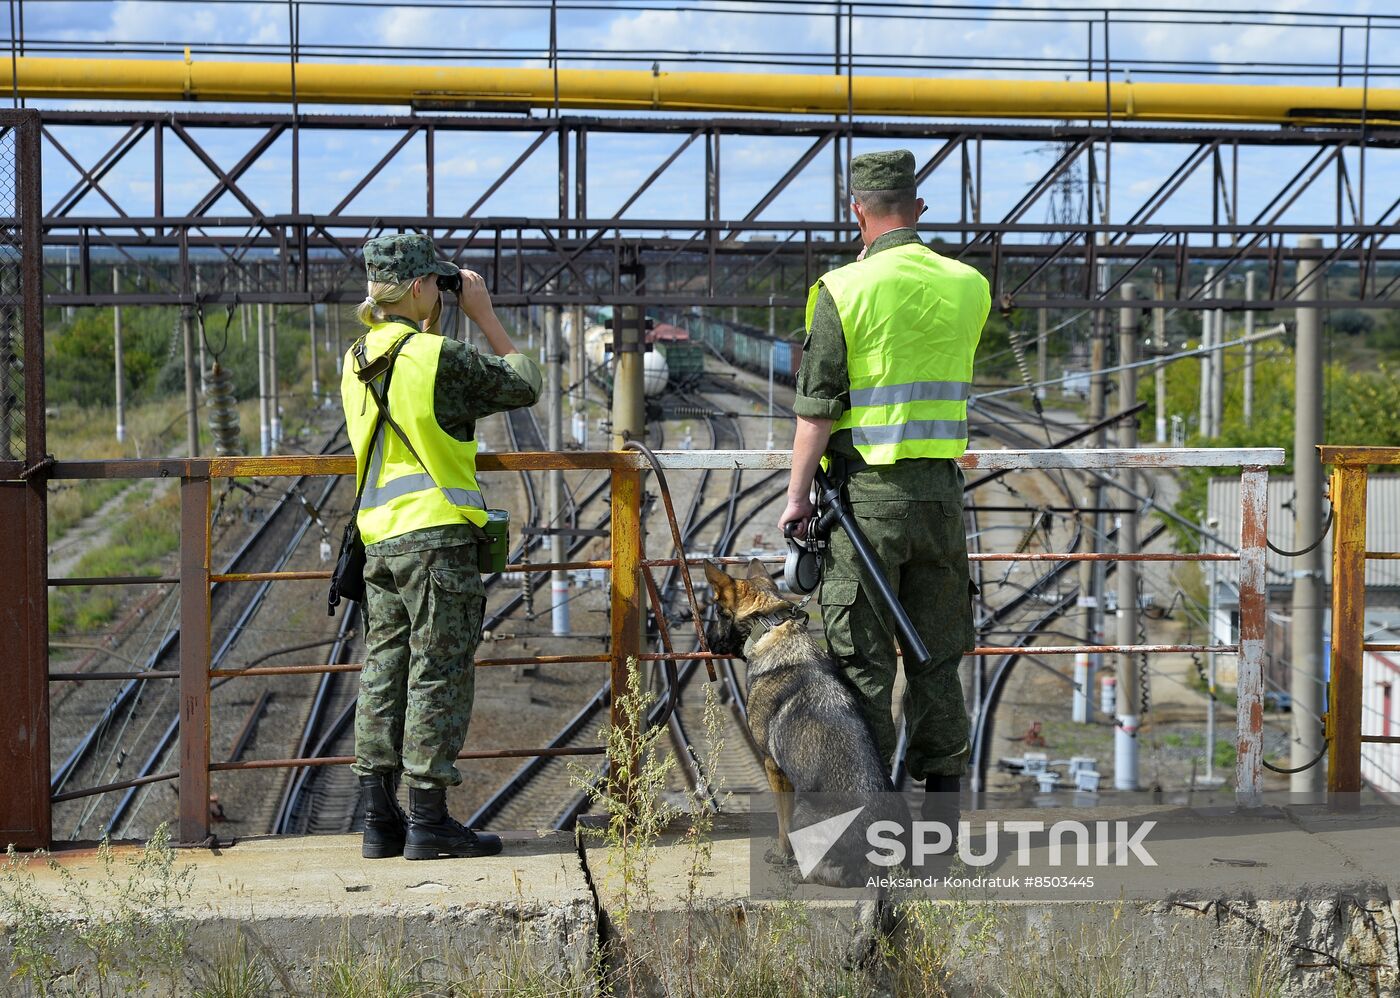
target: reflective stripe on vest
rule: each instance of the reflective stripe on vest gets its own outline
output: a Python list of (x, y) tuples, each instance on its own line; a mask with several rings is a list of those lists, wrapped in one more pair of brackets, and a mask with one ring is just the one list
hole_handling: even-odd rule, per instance
[(970, 384), (963, 382), (926, 381), (851, 390), (850, 401), (853, 407), (899, 404), (915, 401), (966, 401), (970, 394)]
[(833, 431), (850, 430), (853, 445), (868, 465), (887, 465), (906, 458), (954, 458), (965, 452), (967, 444), (967, 405), (971, 390), (973, 356), (991, 305), (987, 281), (973, 268), (941, 256), (918, 242), (887, 248), (863, 260), (827, 273), (808, 295), (808, 327), (821, 286), (830, 292), (841, 320), (847, 351), (850, 406), (835, 422)]
[[(486, 521), (485, 502), (476, 478), (476, 441), (460, 441), (440, 428), (433, 406), (438, 365), (444, 340), (434, 333), (417, 333), (406, 343), (396, 359), (390, 385), (389, 409), (423, 461), (420, 465), (392, 427), (382, 426), (373, 441), (372, 455), (366, 463), (380, 410), (356, 375), (353, 349), (344, 356), (341, 389), (348, 431), (357, 459), (357, 471), (364, 486), (357, 520), (364, 543), (370, 544), (421, 529), (470, 522), (482, 527)], [(399, 321), (374, 325), (364, 336), (365, 355), (370, 361), (386, 354), (412, 329)]]
[[(438, 488), (432, 477), (425, 473), (413, 474), (400, 476), (383, 485), (373, 484), (378, 482), (382, 472), (382, 453), (387, 429), (382, 427), (375, 441), (375, 450), (371, 459), (361, 500), (361, 510), (374, 509), (400, 497), (415, 492)], [(480, 491), (448, 487), (440, 490), (453, 505), (485, 508), (484, 498)]]
[(855, 426), (851, 428), (853, 442), (858, 446), (869, 446), (897, 444), (909, 440), (962, 441), (965, 447), (967, 435), (967, 420), (916, 420), (888, 425), (868, 426)]

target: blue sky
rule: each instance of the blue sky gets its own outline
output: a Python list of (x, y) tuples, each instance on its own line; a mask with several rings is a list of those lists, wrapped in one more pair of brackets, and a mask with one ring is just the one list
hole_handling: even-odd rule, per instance
[[(1363, 23), (1340, 15), (1386, 14), (1387, 5), (1365, 0), (1327, 6), (1290, 2), (1259, 5), (1276, 12), (1263, 18), (1231, 16), (1220, 3), (1173, 0), (1186, 14), (1159, 15), (1123, 4), (1110, 4), (1114, 79), (1220, 82), (1330, 84), (1333, 78), (1305, 74), (1333, 72), (1341, 37), (1347, 60), (1361, 64), (1365, 41)], [(707, 69), (717, 71), (828, 72), (835, 30), (831, 4), (755, 4), (699, 0), (639, 11), (636, 4), (594, 4), (592, 9), (563, 9), (558, 21), (564, 67)], [(1096, 59), (1102, 59), (1104, 5), (1034, 3), (868, 8), (853, 23), (859, 73), (1035, 79), (1084, 78), (1091, 32)], [(389, 5), (310, 3), (301, 9), (301, 43), (309, 59), (372, 64), (377, 60), (543, 65), (549, 39), (548, 6), (485, 3)], [(232, 43), (284, 47), (289, 35), (284, 2), (25, 2), (24, 7), (26, 41), (36, 49), (67, 46), (120, 59), (119, 45), (161, 49), (135, 58), (175, 58), (186, 44), (197, 59), (255, 58), (209, 51)], [(327, 212), (399, 136), (395, 132), (302, 133), (301, 210)], [(438, 135), (435, 167), (438, 211), (462, 213), (534, 136), (523, 133)], [(675, 136), (597, 135), (590, 142), (589, 215), (608, 216), (680, 141)], [(742, 216), (809, 144), (806, 139), (726, 138), (723, 144), (723, 216)], [(1186, 154), (1188, 146), (1119, 146), (1114, 150), (1113, 217), (1124, 218)], [(352, 213), (423, 211), (424, 146), (417, 137), (347, 210)], [(695, 217), (700, 215), (704, 149), (696, 142), (631, 210), (629, 218)], [(1000, 217), (1052, 160), (1044, 147), (995, 145), (996, 156), (984, 164), (986, 218)], [(555, 215), (555, 144), (545, 143), (527, 166), (486, 203), (483, 215)], [(1250, 218), (1308, 155), (1302, 150), (1241, 150), (1241, 218)], [(762, 218), (827, 220), (831, 214), (830, 153), (825, 151)], [(290, 210), (290, 137), (283, 137), (241, 184), (269, 213)], [(174, 139), (167, 141), (166, 211), (182, 214), (214, 184), (214, 177)], [(149, 144), (136, 149), (105, 184), (131, 213), (149, 212), (152, 191)], [(1372, 76), (1371, 87), (1400, 87), (1400, 19), (1380, 19), (1372, 26), (1371, 61), (1389, 64)], [(1371, 213), (1400, 195), (1400, 156), (1374, 149), (1366, 154)], [(958, 217), (956, 161), (933, 176), (923, 191), (933, 220)], [(1201, 219), (1209, 203), (1209, 173), (1203, 169), (1177, 196), (1180, 207), (1157, 216), (1162, 222)], [(80, 160), (90, 164), (123, 129), (54, 130)], [(234, 161), (261, 133), (209, 129), (197, 135), (225, 164)], [(1333, 220), (1330, 176), (1282, 219), (1299, 223)], [(49, 148), (44, 165), (45, 200), (50, 204), (78, 178), (74, 170)], [(112, 209), (91, 194), (76, 213), (105, 216)], [(121, 107), (111, 102), (47, 102), (49, 107)], [(908, 143), (921, 159), (938, 147), (932, 140)], [(243, 213), (230, 196), (214, 209)], [(888, 142), (864, 141), (854, 151), (889, 146)], [(1360, 164), (1354, 150), (1347, 158), (1353, 178)], [(307, 112), (353, 109), (310, 107)]]

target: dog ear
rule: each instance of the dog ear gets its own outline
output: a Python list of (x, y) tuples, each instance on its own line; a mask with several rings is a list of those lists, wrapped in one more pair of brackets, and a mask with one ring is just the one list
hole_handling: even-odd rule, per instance
[(752, 558), (747, 567), (746, 579), (766, 583), (772, 582), (771, 574), (763, 562), (756, 558)]
[(706, 577), (713, 588), (719, 601), (725, 605), (732, 605), (735, 587), (735, 580), (728, 575), (713, 561), (707, 560), (703, 563)]

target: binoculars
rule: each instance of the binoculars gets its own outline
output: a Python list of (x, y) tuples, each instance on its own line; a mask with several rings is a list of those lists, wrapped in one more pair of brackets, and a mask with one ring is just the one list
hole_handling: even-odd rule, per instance
[(436, 275), (437, 287), (442, 292), (449, 292), (459, 297), (462, 289), (462, 279), (460, 273), (455, 273), (449, 276), (440, 274)]

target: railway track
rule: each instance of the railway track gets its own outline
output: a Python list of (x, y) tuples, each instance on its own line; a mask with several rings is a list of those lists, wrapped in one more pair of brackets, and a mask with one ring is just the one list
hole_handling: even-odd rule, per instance
[[(251, 596), (210, 658), (210, 670), (224, 668), (242, 637), (248, 633), (270, 594), (273, 582), (265, 581), (256, 585)], [(178, 735), (179, 715), (170, 720), (154, 749), (142, 765), (138, 778), (158, 772), (174, 746)], [(127, 789), (120, 798), (106, 827), (112, 835), (121, 835), (129, 816), (136, 811), (143, 797), (152, 791), (140, 786)], [(294, 531), (292, 537), (273, 562), (270, 571), (282, 571), (300, 547), (313, 521), (308, 516)], [(328, 479), (315, 504), (317, 510), (325, 508), (342, 480), (337, 476)], [(214, 693), (230, 682), (229, 677), (210, 682), (211, 702)], [(349, 615), (342, 614), (342, 626)]]
[[(1003, 585), (981, 573), (981, 562), (971, 563), (980, 589), (978, 634), (1004, 627), (1020, 633), (1008, 643), (1028, 646), (1077, 603), (1078, 589), (1049, 596), (1075, 562), (1051, 562), (1029, 585)], [(1057, 447), (1074, 439), (1075, 434), (1065, 432), (1069, 440), (1054, 440), (1055, 427), (1045, 418), (1038, 421), (1046, 439), (1040, 439), (1017, 427), (1033, 415), (1017, 407), (994, 400), (983, 400), (971, 413), (975, 433), (1018, 447)], [(979, 785), (984, 784), (988, 741), (997, 704), (1017, 657), (1011, 654), (1000, 659), (989, 677), (983, 659), (975, 660), (972, 723), (974, 746), (973, 765), (983, 771)], [(895, 789), (903, 789), (907, 783), (907, 734), (902, 713), (897, 706), (899, 733), (891, 773)], [(1075, 507), (1077, 498), (1066, 473), (1036, 472), (1061, 499), (1066, 509)], [(972, 551), (980, 551), (982, 533), (993, 526), (980, 517), (976, 501), (967, 502), (968, 534)], [(1076, 516), (1068, 521), (1069, 531), (1061, 551), (1076, 552), (1083, 542), (1083, 527)], [(1001, 476), (985, 476), (966, 485), (965, 493), (969, 498), (982, 486), (1000, 480)], [(1050, 603), (1049, 610), (1027, 620), (1021, 612), (1030, 605)], [(758, 401), (767, 401), (756, 389), (736, 381), (736, 390)], [(1012, 588), (1011, 597), (995, 601), (993, 590)], [(725, 679), (742, 696), (734, 670)], [(977, 418), (990, 409), (998, 418)], [(680, 753), (683, 759), (694, 754), (688, 747)], [(726, 663), (737, 670), (743, 663)]]
[[(1025, 652), (1015, 651), (997, 657), (988, 676), (985, 658), (978, 660), (978, 697), (972, 720), (972, 755), (970, 765), (976, 789), (985, 790), (989, 766), (993, 764), (991, 744), (996, 708), (1014, 670)], [(1058, 590), (1054, 599), (1042, 600), (1043, 611), (1022, 627), (1018, 636), (1006, 643), (1018, 649), (1032, 650), (1034, 641), (1076, 606), (1080, 590), (1077, 582)], [(1062, 579), (1077, 563), (1066, 561), (1053, 563), (1036, 585), (1019, 594), (1007, 604), (1008, 609), (1019, 609), (1047, 591), (1050, 585)], [(1043, 446), (1034, 436), (1002, 423), (999, 431), (1007, 442), (1016, 446)], [(1143, 550), (1168, 531), (1165, 524), (1158, 524), (1139, 538), (1139, 548)], [(1082, 529), (1078, 529), (1068, 551), (1078, 551), (1082, 536)], [(1073, 505), (1073, 494), (1065, 480), (1067, 476), (1060, 477), (1069, 505)], [(1083, 473), (1111, 485), (1113, 481), (1098, 473)], [(1106, 576), (1114, 574), (1116, 563), (1109, 562), (1105, 567)], [(1048, 436), (1052, 427), (1050, 420), (1041, 420)], [(1111, 543), (1117, 531), (1109, 531), (1104, 540)], [(1002, 410), (1015, 408), (998, 402), (995, 408)], [(988, 624), (1003, 622), (999, 617), (993, 617)]]
[[(711, 797), (723, 789), (741, 791), (766, 789), (766, 780), (745, 725), (742, 662), (721, 663), (722, 715), (718, 737), (724, 741), (724, 753), (714, 754), (703, 718), (704, 700), (694, 676), (701, 662), (692, 659), (681, 664), (677, 674), (676, 708), (667, 720), (670, 736), (691, 792)], [(1077, 589), (1064, 590), (1060, 583), (1074, 562), (1054, 562), (1042, 568), (1028, 585), (989, 580), (981, 600), (980, 632), (1002, 627), (1018, 633), (1011, 644), (1030, 645), (1076, 602)], [(757, 489), (740, 485), (736, 473), (722, 502), (702, 515), (702, 496), (714, 486), (708, 479), (696, 490), (682, 527), (687, 549), (708, 547), (715, 555), (728, 553), (743, 522), (783, 493), (781, 487), (764, 496), (749, 510), (743, 504)], [(558, 797), (540, 774), (560, 765), (558, 759), (527, 765), (477, 814), (501, 827), (541, 827)], [(1068, 429), (1044, 423), (1045, 441), (1013, 428), (1011, 417), (1026, 420), (1028, 413), (1002, 406), (981, 432), (1011, 446), (1060, 446), (1076, 438)], [(1015, 662), (1012, 655), (986, 677), (980, 660), (973, 728), (984, 742), (1006, 678)], [(607, 704), (605, 686), (551, 742), (554, 746), (587, 741), (587, 722)], [(1045, 550), (1077, 551), (1083, 542), (1083, 528), (1077, 517), (1069, 517), (1044, 542)], [(743, 448), (742, 434), (732, 417), (708, 417), (714, 448)], [(1076, 506), (1076, 493), (1065, 473), (1036, 472), (1064, 508)], [(566, 827), (587, 808), (587, 793), (577, 791), (566, 807), (548, 822), (555, 827)], [(970, 534), (976, 539), (984, 529), (1025, 529), (980, 519), (976, 503), (970, 503)], [(741, 382), (724, 386), (725, 393), (759, 399), (759, 393)], [(893, 769), (897, 782), (905, 782), (905, 748), (902, 738)], [(661, 587), (665, 606), (674, 590), (674, 573), (668, 571)], [(966, 485), (968, 496), (1001, 476), (984, 476)], [(703, 400), (681, 399), (692, 409), (702, 409)], [(682, 625), (689, 615), (668, 613), (675, 624)], [(1012, 592), (1007, 599), (995, 598), (1008, 587)], [(664, 705), (658, 705), (653, 720), (660, 720)], [(1027, 512), (1035, 512), (1036, 503), (1028, 503)], [(1066, 438), (1053, 439), (1062, 428)], [(1025, 544), (1033, 541), (1027, 528)], [(510, 803), (530, 798), (530, 804)], [(718, 772), (705, 773), (707, 764)]]
[[(60, 801), (73, 786), (95, 786), (154, 775), (178, 729), (175, 688), (171, 680), (125, 680), (55, 771), (50, 786)], [(276, 568), (284, 565), (313, 523), (305, 509), (324, 509), (338, 479), (332, 477), (315, 500), (305, 498), (312, 476), (301, 476), (290, 484), (261, 522), (219, 569), (228, 574), (272, 563)], [(246, 630), (266, 595), (268, 583), (252, 587), (219, 582), (211, 588), (211, 634), (221, 637), (210, 664), (217, 669)], [(172, 625), (138, 671), (163, 671), (171, 666), (178, 652), (180, 630)], [(118, 791), (122, 794), (101, 827), (108, 834), (120, 834), (125, 815), (148, 787), (140, 786)], [(71, 837), (78, 837), (98, 813), (101, 796), (81, 798), (76, 817), (70, 812), (58, 820), (73, 819)], [(330, 436), (318, 452), (326, 454), (342, 449), (343, 426)], [(144, 760), (135, 773), (126, 767), (130, 759)], [(177, 603), (179, 594), (173, 593), (165, 599)], [(158, 727), (164, 716), (170, 721)]]
[[(704, 690), (694, 677), (702, 662), (688, 659), (677, 669), (676, 708), (666, 720), (689, 790), (702, 795), (767, 789), (761, 762), (749, 738), (745, 719), (742, 663), (720, 663), (722, 709), (718, 736), (726, 748), (715, 754), (704, 720)], [(587, 807), (589, 795), (573, 786), (578, 780), (563, 757), (541, 757), (523, 765), (467, 819), (471, 825), (501, 828), (568, 827)], [(745, 486), (742, 471), (728, 474), (705, 472), (689, 503), (681, 527), (687, 550), (707, 548), (716, 555), (727, 554), (747, 522), (783, 494), (785, 482), (774, 485), (781, 472)], [(353, 782), (342, 766), (307, 770), (289, 813), (301, 815), (287, 830), (342, 830), (355, 824), (359, 803), (356, 788), (335, 786), (334, 772)], [(1032, 602), (1042, 601), (1072, 563), (1056, 562), (1009, 599), (995, 604), (983, 597), (982, 629), (1005, 624), (1022, 629), (1021, 643), (1028, 644), (1074, 601), (1066, 595), (1054, 603), (1059, 610), (1025, 622), (1014, 615)], [(596, 722), (609, 700), (609, 687), (605, 682), (549, 740), (551, 749), (594, 742)], [(743, 449), (743, 435), (737, 420), (727, 414), (705, 416), (714, 449)], [(352, 727), (353, 701), (325, 726), (330, 740), (310, 750), (317, 755), (343, 754), (343, 740)], [(987, 694), (977, 697), (976, 731), (988, 729), (1008, 664), (987, 681)], [(660, 582), (663, 603), (679, 640), (689, 615), (673, 605), (678, 575), (671, 567)], [(526, 412), (508, 425), (516, 449), (544, 446), (537, 426)], [(1015, 446), (1046, 445), (994, 421), (987, 433)], [(495, 626), (517, 610), (525, 598), (522, 592), (495, 611), (489, 626)], [(1064, 478), (1042, 473), (1069, 507), (1075, 499)], [(570, 525), (578, 525), (578, 512), (606, 489), (605, 483), (570, 508)], [(739, 382), (719, 389), (727, 394), (757, 398), (760, 393)], [(525, 475), (532, 524), (541, 518), (533, 485)], [(1077, 520), (1069, 520), (1074, 527), (1064, 550), (1077, 550), (1081, 534)], [(525, 556), (540, 540), (526, 537), (512, 557)], [(903, 782), (903, 741), (894, 764), (896, 778)], [(704, 398), (683, 399), (701, 411), (713, 411)], [(723, 487), (723, 498), (707, 509), (704, 498)], [(970, 515), (975, 537), (978, 523), (975, 504)], [(968, 484), (969, 493), (984, 481)], [(712, 383), (706, 389), (712, 396), (717, 390)]]
[[(577, 772), (562, 758), (539, 758), (525, 764), (470, 817), (470, 824), (501, 828), (568, 827), (588, 808), (589, 792), (577, 788)], [(759, 482), (743, 485), (743, 472), (735, 471), (718, 483), (725, 497), (702, 514), (705, 500), (720, 476), (703, 471), (680, 527), (687, 551), (700, 544), (718, 556), (727, 552), (746, 520), (740, 513), (756, 514), (784, 492), (784, 486), (773, 487), (780, 474), (765, 475)], [(704, 696), (692, 679), (701, 662), (689, 659), (678, 669), (677, 708), (670, 718), (672, 737), (678, 747), (691, 745), (692, 732), (703, 733)], [(595, 737), (596, 720), (609, 701), (609, 686), (606, 682), (548, 743), (552, 748), (590, 743)], [(730, 663), (725, 663), (725, 709), (721, 717), (725, 745), (748, 744), (746, 723), (742, 711), (742, 686)], [(756, 758), (737, 757), (731, 764), (738, 768), (719, 779), (701, 776), (698, 769), (688, 771), (687, 782), (694, 786), (726, 785), (745, 790), (763, 783), (762, 767)], [(733, 417), (706, 415), (714, 449), (743, 449), (743, 434)], [(671, 567), (658, 585), (664, 607), (669, 607), (669, 596), (677, 590), (678, 570)], [(687, 397), (683, 400), (700, 412), (712, 409), (701, 399)], [(683, 748), (682, 757), (703, 758), (704, 747), (697, 754)], [(688, 606), (679, 620), (690, 619)]]
[[(704, 665), (697, 659), (683, 662), (677, 676), (676, 706), (668, 719), (671, 740), (690, 792), (717, 805), (725, 793), (758, 793), (768, 788), (762, 758), (749, 733), (746, 710), (746, 676), (743, 663), (732, 660), (716, 663), (720, 681), (719, 710), (715, 725), (706, 723), (706, 690), (694, 680)], [(742, 503), (756, 495), (749, 516), (763, 512), (786, 493), (786, 478), (780, 472), (768, 474), (745, 488), (742, 471), (734, 471), (726, 501), (710, 513), (699, 517), (683, 535), (687, 552), (700, 535), (708, 518), (722, 521), (710, 553), (720, 557), (730, 554), (747, 520), (739, 516)], [(737, 419), (726, 416), (707, 416), (718, 449), (745, 449), (744, 435)], [(684, 607), (676, 628), (689, 617), (689, 607)], [(673, 587), (676, 575), (673, 569), (665, 579)], [(707, 626), (712, 618), (712, 610), (705, 616)]]
[[(278, 833), (358, 831), (362, 826), (363, 808), (356, 779), (346, 766), (318, 766), (296, 770), (270, 829)], [(358, 684), (353, 674), (333, 673), (322, 676), (322, 685), (306, 723), (298, 757), (315, 758), (353, 755), (355, 696)], [(517, 451), (544, 450), (544, 439), (531, 408), (513, 410), (505, 414), (507, 431), (512, 448)], [(520, 589), (486, 614), (483, 630), (494, 630), (529, 601), (531, 595), (549, 582), (546, 573), (523, 575)], [(580, 514), (607, 493), (606, 479), (579, 498), (566, 490), (567, 527), (578, 527)], [(519, 472), (526, 497), (526, 527), (541, 527), (545, 516), (531, 473)], [(521, 539), (509, 555), (510, 562), (525, 562), (533, 551), (547, 545), (547, 536), (522, 532)], [(497, 572), (482, 577), (488, 593), (505, 585), (508, 577)], [(568, 548), (571, 557), (588, 542), (585, 538), (572, 539)], [(595, 529), (605, 526), (609, 517), (605, 514)]]

